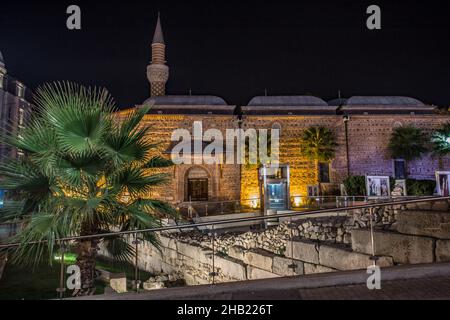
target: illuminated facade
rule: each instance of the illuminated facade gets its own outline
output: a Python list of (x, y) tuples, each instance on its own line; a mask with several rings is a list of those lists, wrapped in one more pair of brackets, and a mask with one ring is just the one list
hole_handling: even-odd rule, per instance
[[(290, 196), (285, 205), (298, 204), (302, 201), (299, 197), (316, 193), (316, 186), (320, 180), (322, 194), (338, 194), (339, 186), (348, 175), (385, 175), (401, 178), (405, 176), (418, 179), (434, 179), (434, 171), (440, 169), (450, 169), (450, 159), (445, 158), (441, 161), (428, 155), (419, 160), (404, 163), (401, 159), (393, 160), (388, 153), (387, 146), (394, 127), (412, 125), (428, 133), (450, 121), (450, 116), (437, 113), (436, 107), (425, 104), (413, 98), (396, 96), (388, 97), (355, 96), (348, 99), (338, 99), (327, 102), (317, 97), (296, 95), (290, 96), (261, 96), (253, 98), (247, 105), (240, 108), (226, 103), (222, 98), (214, 96), (174, 96), (165, 94), (165, 84), (169, 76), (165, 58), (166, 46), (163, 39), (161, 24), (159, 17), (152, 45), (152, 61), (147, 70), (151, 91), (150, 98), (141, 104), (153, 106), (143, 123), (152, 127), (150, 140), (161, 143), (159, 151), (168, 155), (173, 144), (170, 140), (173, 131), (182, 128), (192, 131), (193, 121), (202, 121), (204, 131), (211, 128), (220, 129), (225, 137), (225, 130), (234, 128), (280, 129), (280, 162), (285, 171), (270, 176), (279, 184), (283, 184), (287, 190), (277, 191), (284, 197)], [(193, 164), (189, 165), (179, 165), (162, 171), (169, 172), (172, 178), (167, 186), (155, 190), (155, 196), (170, 202), (239, 200), (251, 207), (258, 207), (261, 193), (266, 191), (261, 189), (261, 176), (257, 166), (217, 164), (213, 165)], [(334, 160), (329, 163), (314, 163), (300, 154), (300, 141), (304, 128), (323, 126), (333, 131), (338, 145)]]

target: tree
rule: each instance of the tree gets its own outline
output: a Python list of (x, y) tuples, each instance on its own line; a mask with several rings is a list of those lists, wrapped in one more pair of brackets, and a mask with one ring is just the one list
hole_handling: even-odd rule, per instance
[(421, 129), (410, 126), (400, 127), (395, 128), (391, 136), (388, 148), (391, 154), (392, 158), (397, 159), (402, 159), (406, 161), (409, 161), (420, 158), (427, 150), (426, 145), (426, 138)]
[(303, 155), (308, 159), (315, 162), (317, 180), (319, 187), (319, 193), (321, 190), (321, 182), (319, 178), (319, 163), (321, 162), (328, 163), (332, 161), (335, 155), (335, 150), (338, 145), (335, 141), (334, 133), (330, 130), (324, 127), (310, 127), (304, 131), (302, 135), (301, 142), (300, 150)]
[[(22, 220), (26, 226), (9, 241), (20, 242), (19, 247), (8, 250), (13, 263), (32, 265), (46, 261), (51, 262), (59, 244), (56, 239), (63, 237), (97, 235), (107, 232), (133, 230), (160, 226), (160, 218), (167, 215), (174, 216), (177, 212), (164, 202), (148, 198), (152, 188), (165, 183), (166, 174), (154, 172), (159, 168), (171, 166), (172, 162), (157, 155), (151, 156), (156, 146), (148, 141), (149, 128), (139, 126), (141, 120), (148, 111), (148, 106), (131, 112), (121, 120), (114, 111), (114, 105), (107, 91), (88, 88), (70, 83), (56, 83), (40, 87), (37, 92), (36, 101), (37, 107), (29, 125), (18, 134), (10, 134), (3, 138), (10, 145), (24, 151), (26, 155), (22, 160), (11, 159), (0, 165), (0, 188), (7, 190), (9, 197), (0, 213), (0, 222)], [(93, 293), (95, 262), (99, 243), (103, 242), (104, 247), (116, 259), (129, 260), (134, 253), (133, 247), (124, 238), (117, 236), (112, 238), (90, 238), (71, 242), (77, 254), (77, 264), (80, 268), (82, 289), (73, 294), (84, 295)], [(160, 244), (154, 234), (148, 233), (141, 236), (155, 245)], [(38, 244), (28, 245), (32, 241), (46, 241)]]
[(439, 169), (443, 168), (442, 167), (442, 158), (446, 155), (450, 154), (450, 123), (447, 123), (433, 133), (431, 138), (432, 148), (433, 153), (438, 157), (439, 161)]
[[(261, 159), (259, 152), (260, 150), (260, 145), (264, 143), (263, 139), (267, 140), (266, 141), (266, 156), (269, 157), (271, 156), (271, 150), (272, 146), (271, 135), (270, 131), (268, 131), (266, 136), (262, 136), (260, 133), (256, 132), (256, 149), (251, 151), (250, 139), (245, 139), (245, 167), (248, 169), (255, 167), (259, 167), (263, 165), (268, 164), (266, 159)], [(249, 160), (253, 158), (257, 160), (255, 164), (251, 164)]]

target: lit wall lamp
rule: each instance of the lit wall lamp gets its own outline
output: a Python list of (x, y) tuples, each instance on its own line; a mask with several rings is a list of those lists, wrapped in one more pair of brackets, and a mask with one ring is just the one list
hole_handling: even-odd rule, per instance
[(294, 199), (294, 205), (295, 207), (299, 207), (302, 203), (302, 198), (299, 196), (295, 196)]
[(259, 199), (257, 198), (252, 198), (250, 202), (250, 205), (252, 209), (256, 209), (259, 208)]

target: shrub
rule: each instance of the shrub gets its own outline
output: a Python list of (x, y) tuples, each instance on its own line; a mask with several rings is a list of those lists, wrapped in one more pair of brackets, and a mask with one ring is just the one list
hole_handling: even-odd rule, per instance
[[(426, 196), (433, 195), (437, 183), (433, 180), (426, 180), (406, 179), (407, 193), (408, 196)], [(349, 196), (355, 196), (366, 195), (366, 185), (365, 176), (348, 176), (344, 181), (344, 185), (346, 189)], [(390, 188), (392, 192), (395, 182), (394, 178), (390, 177)]]
[(346, 189), (348, 195), (351, 196), (359, 196), (364, 195), (366, 194), (365, 177), (366, 176), (349, 176), (343, 182)]
[(433, 195), (436, 186), (436, 182), (433, 180), (425, 180), (407, 179), (406, 183), (407, 189), (407, 194), (410, 196), (426, 196)]

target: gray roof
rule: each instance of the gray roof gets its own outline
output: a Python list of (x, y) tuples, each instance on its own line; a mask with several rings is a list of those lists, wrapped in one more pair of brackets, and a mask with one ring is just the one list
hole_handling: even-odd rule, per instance
[(312, 96), (256, 96), (249, 102), (247, 106), (327, 106), (327, 103), (323, 100), (319, 98)]
[(158, 96), (152, 97), (146, 100), (143, 104), (149, 104), (157, 106), (166, 105), (190, 105), (188, 106), (197, 105), (209, 105), (207, 106), (216, 105), (227, 105), (227, 103), (221, 98), (217, 96), (205, 95), (167, 95), (165, 96)]
[(312, 96), (302, 96), (259, 96), (255, 97), (245, 106), (241, 107), (243, 114), (248, 115), (291, 115), (295, 114), (299, 115), (312, 114), (336, 114), (337, 106), (330, 106), (322, 99)]
[(146, 100), (142, 105), (151, 105), (152, 107), (149, 112), (152, 114), (158, 113), (159, 114), (205, 114), (230, 115), (234, 114), (235, 106), (228, 105), (222, 98), (215, 96), (208, 96), (174, 95), (170, 96), (158, 96), (152, 97)]
[(341, 106), (347, 104), (347, 100), (349, 99), (343, 98), (337, 98), (327, 101), (327, 104), (330, 106)]
[(416, 99), (410, 97), (398, 96), (353, 96), (346, 101), (348, 102), (344, 105), (351, 106), (374, 106), (378, 105), (380, 106), (384, 105), (395, 106), (415, 106), (420, 107), (424, 106), (424, 103)]
[(5, 67), (5, 63), (3, 55), (1, 51), (0, 52), (0, 66)]
[(160, 17), (160, 14), (158, 13), (157, 25), (156, 26), (152, 43), (160, 43), (165, 44), (161, 25)]

